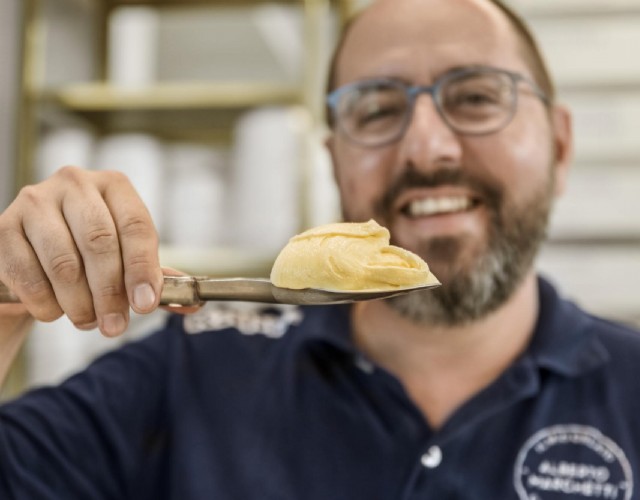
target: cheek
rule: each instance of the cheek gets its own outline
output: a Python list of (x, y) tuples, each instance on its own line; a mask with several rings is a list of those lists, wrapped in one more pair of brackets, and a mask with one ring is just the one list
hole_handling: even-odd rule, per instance
[(341, 145), (336, 147), (335, 156), (336, 180), (340, 193), (343, 210), (349, 219), (361, 219), (373, 217), (375, 203), (382, 197), (390, 182), (390, 174), (394, 156), (390, 150), (369, 150), (356, 148), (349, 146)]
[(540, 119), (521, 120), (515, 121), (499, 133), (492, 136), (487, 136), (484, 141), (477, 141), (470, 148), (470, 154), (477, 158), (484, 158), (484, 166), (489, 174), (494, 178), (500, 181), (506, 193), (514, 192), (515, 196), (519, 197), (548, 179), (548, 172), (553, 159), (550, 133), (548, 125)]

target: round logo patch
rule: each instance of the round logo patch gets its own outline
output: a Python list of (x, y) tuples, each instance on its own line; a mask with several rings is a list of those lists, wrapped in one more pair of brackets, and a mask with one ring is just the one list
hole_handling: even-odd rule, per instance
[(517, 458), (514, 473), (515, 488), (521, 500), (575, 500), (582, 499), (631, 500), (633, 491), (633, 477), (630, 464), (622, 449), (618, 445), (595, 428), (578, 425), (558, 425), (543, 429), (531, 437), (521, 449)]

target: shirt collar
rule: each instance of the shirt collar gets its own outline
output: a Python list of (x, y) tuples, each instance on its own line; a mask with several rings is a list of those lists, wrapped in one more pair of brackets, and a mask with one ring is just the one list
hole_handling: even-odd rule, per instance
[[(525, 354), (536, 365), (565, 376), (574, 377), (579, 376), (609, 361), (609, 354), (598, 338), (594, 327), (595, 323), (591, 317), (571, 302), (561, 298), (551, 284), (543, 278), (538, 278), (539, 300), (539, 314), (530, 345)], [(302, 342), (322, 342), (327, 343), (347, 353), (356, 354), (357, 350), (352, 342), (350, 313), (352, 308), (348, 305), (336, 306), (311, 306), (304, 309), (305, 320), (300, 332)]]
[(351, 336), (351, 306), (346, 304), (341, 305), (319, 306), (307, 306), (303, 308), (304, 320), (299, 332), (295, 333), (300, 336), (301, 342), (305, 344), (309, 342), (320, 342), (327, 343), (343, 351), (355, 353), (356, 349)]
[(551, 284), (543, 278), (538, 278), (539, 298), (539, 313), (532, 340), (528, 353), (537, 365), (563, 375), (571, 377), (579, 376), (596, 368), (609, 360), (609, 354), (599, 339), (596, 333), (594, 319), (571, 302), (561, 298)]

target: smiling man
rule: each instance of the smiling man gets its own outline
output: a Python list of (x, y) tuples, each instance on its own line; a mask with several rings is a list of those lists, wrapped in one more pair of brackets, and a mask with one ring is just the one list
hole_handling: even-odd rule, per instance
[[(376, 220), (390, 229), (394, 243), (420, 254), (443, 283), (439, 290), (396, 298), (388, 302), (357, 305), (368, 326), (354, 325), (363, 349), (393, 372), (408, 372), (406, 384), (433, 425), (440, 425), (459, 404), (491, 381), (519, 356), (529, 342), (536, 321), (538, 293), (533, 261), (544, 235), (553, 198), (563, 188), (572, 149), (569, 112), (554, 103), (547, 77), (536, 49), (493, 2), (407, 0), (402, 2), (380, 1), (351, 24), (333, 64), (328, 102), (333, 133), (329, 141), (346, 220)], [(390, 337), (384, 330), (401, 323), (397, 333)]]
[[(422, 254), (446, 285), (435, 294), (396, 300), (398, 307), (430, 322), (455, 325), (478, 319), (500, 306), (531, 272), (532, 261), (544, 233), (553, 196), (563, 188), (570, 152), (570, 122), (567, 112), (554, 104), (551, 87), (545, 72), (536, 50), (518, 34), (505, 15), (490, 2), (480, 3), (476, 9), (465, 8), (465, 2), (452, 1), (435, 10), (429, 2), (381, 2), (352, 24), (335, 64), (331, 80), (333, 92), (329, 100), (334, 134), (330, 141), (345, 217), (350, 220), (365, 220), (371, 216), (390, 229), (395, 243)], [(403, 29), (388, 29), (395, 24)]]
[[(331, 133), (328, 142), (346, 221), (376, 220), (390, 230), (393, 242), (422, 256), (443, 284), (438, 290), (352, 305), (285, 309), (209, 307), (187, 317), (173, 316), (164, 330), (109, 354), (59, 387), (38, 390), (0, 408), (0, 498), (66, 498), (347, 500), (430, 499), (507, 500), (607, 498), (626, 500), (639, 499), (640, 413), (640, 336), (631, 329), (592, 317), (558, 296), (551, 284), (536, 276), (534, 262), (554, 199), (564, 188), (571, 155), (570, 113), (555, 102), (553, 87), (533, 40), (520, 20), (500, 3), (487, 0), (377, 0), (350, 23), (339, 45), (332, 65), (327, 102)], [(26, 305), (0, 308), (0, 368), (23, 341), (30, 317), (47, 321), (66, 313), (80, 329), (98, 325), (107, 336), (117, 335), (126, 328), (129, 306), (143, 314), (156, 308), (163, 275), (157, 258), (157, 238), (147, 212), (127, 180), (118, 174), (65, 168), (46, 182), (27, 188), (0, 217), (0, 276)]]

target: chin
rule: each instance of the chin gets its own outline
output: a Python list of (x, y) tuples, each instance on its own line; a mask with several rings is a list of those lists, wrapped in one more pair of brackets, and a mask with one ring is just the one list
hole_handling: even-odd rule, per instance
[(509, 299), (531, 270), (540, 245), (545, 238), (550, 204), (550, 198), (543, 193), (519, 211), (511, 211), (503, 221), (496, 217), (488, 229), (486, 238), (481, 242), (471, 236), (430, 238), (408, 249), (423, 257), (433, 274), (443, 283), (441, 287), (421, 293), (408, 294), (390, 299), (389, 304), (406, 318), (418, 324), (454, 326), (467, 324), (484, 317), (498, 309)]
[(432, 272), (443, 285), (435, 289), (397, 297), (390, 299), (389, 304), (404, 317), (417, 324), (449, 326), (461, 326), (485, 317), (496, 310), (506, 302), (520, 284), (531, 268), (533, 255), (528, 256), (503, 253), (487, 252), (474, 259), (466, 259), (456, 258), (456, 245), (450, 245), (452, 253), (448, 260), (434, 259), (429, 265)]
[(428, 265), (432, 273), (443, 283), (449, 281), (453, 276), (466, 274), (472, 270), (485, 253), (490, 252), (487, 242), (474, 242), (470, 235), (464, 236), (451, 236), (431, 238), (412, 244), (391, 241), (396, 245), (411, 251), (420, 256)]

